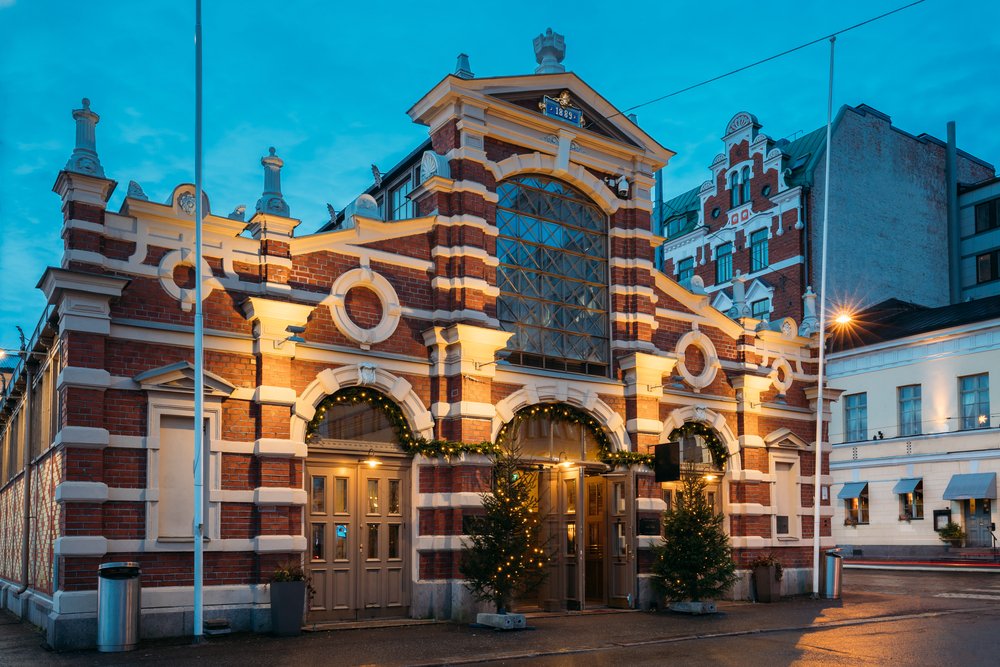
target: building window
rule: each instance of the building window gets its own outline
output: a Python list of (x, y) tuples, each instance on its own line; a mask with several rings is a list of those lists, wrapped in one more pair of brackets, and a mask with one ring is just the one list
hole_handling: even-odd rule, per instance
[(1000, 276), (1000, 249), (981, 254), (976, 256), (976, 271), (977, 283), (983, 283), (997, 280)]
[(863, 488), (856, 497), (844, 499), (845, 507), (845, 525), (863, 525), (869, 523), (869, 490), (866, 483)]
[(750, 237), (751, 261), (751, 272), (761, 271), (768, 266), (768, 229), (761, 229), (752, 233)]
[(408, 219), (414, 217), (414, 204), (407, 196), (413, 189), (412, 185), (413, 179), (409, 177), (391, 189), (389, 194), (390, 208), (389, 220), (399, 220)]
[(904, 520), (923, 519), (923, 495), (922, 480), (917, 482), (912, 491), (899, 494), (900, 513), (899, 520)]
[(921, 433), (921, 385), (910, 385), (897, 388), (898, 404), (899, 436), (917, 435)]
[(689, 257), (679, 260), (677, 264), (677, 281), (680, 282), (690, 281), (694, 274), (694, 259)]
[(498, 286), (497, 315), (503, 328), (514, 334), (508, 345), (511, 363), (556, 370), (608, 376), (609, 367), (608, 264), (608, 217), (585, 195), (561, 181), (538, 175), (521, 175), (498, 184), (497, 225)]
[(845, 410), (844, 414), (845, 422), (845, 441), (857, 441), (867, 439), (867, 393), (859, 393), (845, 396)]
[(961, 413), (961, 426), (962, 430), (990, 427), (989, 395), (989, 375), (986, 373), (959, 378), (959, 401)]
[(732, 279), (732, 265), (733, 243), (726, 243), (719, 246), (716, 250), (716, 284), (720, 284), (728, 281)]
[(768, 322), (770, 310), (768, 298), (755, 301), (751, 303), (751, 317)]
[(729, 181), (729, 187), (731, 198), (731, 207), (735, 207), (741, 204), (739, 197), (740, 198), (741, 191), (739, 185), (739, 174), (735, 171), (730, 174)]
[(751, 185), (751, 171), (749, 166), (743, 168), (741, 178), (741, 198), (740, 196), (741, 203), (746, 203), (750, 201), (751, 197), (750, 189)]
[(1000, 198), (995, 199), (980, 203), (975, 206), (975, 232), (980, 233), (1000, 227)]

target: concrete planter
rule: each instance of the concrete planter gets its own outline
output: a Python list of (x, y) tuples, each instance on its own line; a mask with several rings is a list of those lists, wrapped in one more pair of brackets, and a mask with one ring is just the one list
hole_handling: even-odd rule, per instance
[(526, 618), (524, 614), (510, 613), (499, 614), (497, 613), (478, 613), (476, 624), (502, 630), (514, 630), (526, 628)]
[(278, 636), (296, 636), (300, 634), (303, 621), (306, 595), (306, 581), (291, 581), (289, 582), (271, 582), (270, 588), (271, 634)]
[(701, 615), (718, 613), (715, 601), (676, 601), (669, 603), (668, 608), (672, 611), (680, 613), (684, 613), (694, 615)]

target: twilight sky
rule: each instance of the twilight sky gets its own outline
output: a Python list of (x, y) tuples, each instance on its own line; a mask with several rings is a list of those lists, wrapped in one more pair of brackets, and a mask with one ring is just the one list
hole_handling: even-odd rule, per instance
[[(622, 110), (904, 5), (906, 0), (851, 2), (730, 1), (685, 4), (677, 1), (461, 3), (451, 6), (389, 0), (380, 3), (309, 0), (282, 2), (208, 0), (204, 1), (205, 187), (215, 213), (226, 214), (242, 202), (251, 211), (263, 185), (259, 159), (272, 144), (284, 161), (283, 192), (302, 233), (310, 233), (327, 219), (326, 202), (340, 209), (371, 182), (370, 163), (388, 169), (426, 136), (425, 128), (410, 123), (405, 111), (455, 66), (456, 54), (466, 51), (477, 76), (528, 74), (535, 68), (531, 39), (550, 26), (567, 37), (566, 65)], [(47, 265), (58, 265), (61, 251), (59, 199), (50, 189), (73, 149), (74, 129), (70, 113), (86, 95), (101, 118), (97, 130), (98, 152), (107, 175), (119, 183), (109, 207), (117, 211), (130, 180), (137, 180), (151, 199), (163, 202), (178, 183), (193, 181), (193, 0), (95, 0), (73, 3), (56, 0), (0, 0), (0, 348), (17, 346), (16, 323), (31, 333), (45, 300), (34, 286)], [(956, 119), (959, 147), (1000, 165), (997, 70), (1000, 59), (1000, 3), (971, 0), (928, 0), (923, 4), (838, 37), (835, 105), (866, 103), (888, 114), (901, 130), (944, 137), (946, 121)], [(823, 43), (637, 111), (640, 126), (677, 154), (665, 171), (667, 197), (705, 181), (727, 120), (740, 110), (752, 111), (772, 138), (793, 137), (825, 123), (828, 45)]]

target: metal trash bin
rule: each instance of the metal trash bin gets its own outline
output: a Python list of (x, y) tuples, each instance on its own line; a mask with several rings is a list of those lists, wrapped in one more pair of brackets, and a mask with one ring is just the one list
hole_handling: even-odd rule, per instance
[(140, 598), (141, 591), (140, 578), (140, 565), (135, 562), (114, 562), (102, 564), (98, 569), (97, 649), (101, 652), (117, 652), (134, 650), (137, 646), (139, 638)]
[(841, 589), (843, 557), (840, 552), (839, 547), (825, 551), (822, 593), (823, 597), (829, 599), (840, 599), (841, 595)]

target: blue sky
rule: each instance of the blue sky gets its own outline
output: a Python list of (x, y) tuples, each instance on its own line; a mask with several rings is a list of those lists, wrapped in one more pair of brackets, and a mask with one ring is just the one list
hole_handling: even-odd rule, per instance
[[(205, 188), (215, 212), (225, 214), (241, 203), (252, 209), (263, 185), (259, 159), (272, 144), (284, 160), (283, 191), (302, 232), (311, 232), (326, 219), (327, 201), (339, 209), (370, 183), (372, 161), (386, 170), (427, 135), (424, 128), (411, 124), (404, 112), (454, 67), (457, 53), (469, 53), (473, 71), (481, 77), (529, 73), (535, 68), (531, 39), (549, 26), (567, 37), (566, 65), (622, 110), (906, 4), (905, 0), (853, 2), (713, 2), (550, 3), (546, 2), (463, 3), (447, 9), (433, 3), (385, 1), (377, 4), (316, 1), (273, 2), (205, 0), (203, 14), (205, 37)], [(43, 297), (34, 287), (46, 266), (60, 263), (60, 202), (50, 187), (71, 153), (75, 133), (70, 113), (86, 95), (99, 115), (98, 150), (107, 175), (120, 183), (109, 207), (117, 211), (130, 180), (138, 181), (152, 200), (166, 200), (176, 184), (193, 181), (193, 1), (170, 0), (65, 2), (54, 0), (0, 0), (0, 347), (17, 345), (15, 323), (31, 332), (41, 312)], [(891, 115), (898, 128), (943, 137), (947, 120), (957, 120), (959, 146), (995, 164), (1000, 163), (996, 72), (1000, 54), (1000, 4), (972, 0), (932, 0), (838, 38), (835, 103), (866, 103)], [(740, 109), (755, 113), (769, 135), (779, 138), (814, 129), (825, 122), (828, 45), (823, 43), (638, 111), (640, 126), (677, 154), (665, 171), (667, 196), (705, 181), (725, 124)]]

